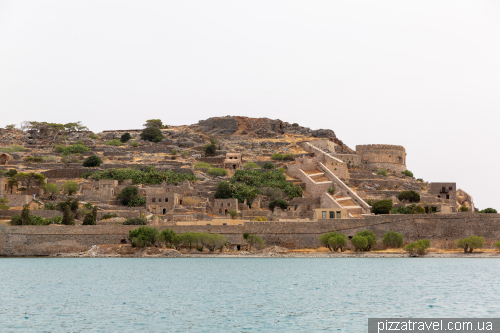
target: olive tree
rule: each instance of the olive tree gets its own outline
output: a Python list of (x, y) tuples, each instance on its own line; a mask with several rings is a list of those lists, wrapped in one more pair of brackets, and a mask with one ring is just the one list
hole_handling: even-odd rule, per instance
[(210, 252), (213, 252), (218, 249), (223, 247), (226, 243), (228, 239), (224, 236), (216, 233), (214, 234), (209, 234), (205, 233), (200, 235), (200, 243), (204, 246), (209, 249)]
[(484, 245), (484, 237), (482, 237), (473, 235), (468, 238), (458, 239), (456, 242), (456, 246), (464, 249), (464, 253), (468, 253), (466, 252), (472, 253), (473, 249), (476, 248), (482, 248)]

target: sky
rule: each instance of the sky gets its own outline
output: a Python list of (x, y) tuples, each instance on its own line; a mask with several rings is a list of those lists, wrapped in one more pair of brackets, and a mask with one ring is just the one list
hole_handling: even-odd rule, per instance
[(145, 120), (158, 118), (168, 125), (192, 124), (210, 117), (232, 115), (278, 119), (314, 129), (332, 129), (341, 140), (353, 149), (359, 144), (392, 144), (405, 146), (407, 153), (407, 168), (424, 181), (453, 182), (473, 196), (477, 208), (500, 208), (498, 189), (500, 184), (499, 123), (500, 95), (500, 2), (475, 0), (407, 1), (313, 1), (257, 1), (146, 1), (45, 1), (0, 1), (0, 127), (28, 120), (64, 123), (81, 121), (93, 131), (141, 128)]

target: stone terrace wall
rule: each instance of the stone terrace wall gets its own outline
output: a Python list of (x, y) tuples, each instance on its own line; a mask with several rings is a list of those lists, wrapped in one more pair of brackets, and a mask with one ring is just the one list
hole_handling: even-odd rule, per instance
[[(500, 240), (500, 214), (452, 214), (447, 215), (393, 215), (368, 217), (364, 219), (346, 219), (322, 220), (314, 222), (247, 222), (242, 226), (237, 225), (217, 226), (169, 226), (179, 233), (188, 231), (199, 232), (219, 233), (225, 235), (231, 243), (244, 244), (243, 233), (247, 232), (261, 235), (268, 245), (280, 245), (290, 248), (319, 247), (318, 237), (325, 232), (338, 231), (350, 236), (361, 230), (368, 229), (374, 231), (379, 240), (386, 231), (391, 230), (403, 233), (406, 242), (428, 237), (432, 243), (445, 241), (452, 242), (458, 238), (467, 237), (474, 234), (485, 237), (486, 246), (491, 247), (494, 242)], [(29, 256), (54, 254), (60, 252), (82, 251), (89, 249), (92, 245), (118, 243), (127, 237), (128, 231), (138, 226), (108, 225), (99, 225), (95, 226), (0, 226), (0, 255), (6, 256), (21, 255)], [(162, 229), (167, 227), (158, 227)]]

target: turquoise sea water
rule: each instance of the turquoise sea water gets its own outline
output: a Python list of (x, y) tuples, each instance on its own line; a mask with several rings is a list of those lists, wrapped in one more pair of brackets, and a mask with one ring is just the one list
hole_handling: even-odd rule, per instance
[(225, 259), (221, 258), (184, 259), (179, 258), (4, 258), (0, 260), (0, 332), (341, 332), (366, 332), (367, 317), (498, 317), (500, 312), (500, 259), (343, 258), (314, 259), (244, 258)]

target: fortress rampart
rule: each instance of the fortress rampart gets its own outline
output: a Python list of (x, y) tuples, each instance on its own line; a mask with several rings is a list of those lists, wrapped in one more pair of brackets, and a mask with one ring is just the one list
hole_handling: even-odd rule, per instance
[(406, 170), (406, 152), (404, 146), (379, 144), (374, 144), (370, 145), (356, 145), (356, 154), (361, 157), (361, 164), (367, 164), (378, 168), (382, 168), (393, 171), (400, 172)]
[[(356, 232), (367, 229), (375, 232), (380, 243), (383, 234), (389, 230), (401, 233), (405, 238), (405, 243), (429, 237), (433, 246), (440, 244), (452, 244), (457, 239), (474, 235), (483, 236), (485, 240), (485, 247), (493, 247), (493, 243), (500, 240), (500, 214), (464, 214), (402, 215), (374, 216), (363, 219), (321, 220), (314, 222), (247, 222), (243, 225), (201, 226), (168, 226), (179, 233), (188, 231), (197, 232), (219, 233), (225, 235), (230, 242), (238, 244), (246, 243), (242, 236), (245, 232), (260, 235), (265, 241), (267, 245), (278, 245), (290, 248), (313, 248), (319, 246), (318, 237), (325, 232), (337, 231), (353, 237)], [(129, 231), (137, 226), (109, 225), (99, 225), (95, 226), (0, 226), (0, 256), (37, 256), (50, 255), (62, 252), (76, 252), (88, 250), (92, 245), (109, 244), (119, 244), (122, 239), (126, 239)]]

